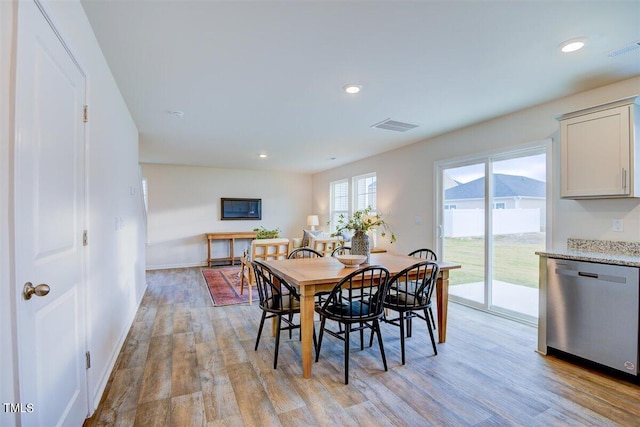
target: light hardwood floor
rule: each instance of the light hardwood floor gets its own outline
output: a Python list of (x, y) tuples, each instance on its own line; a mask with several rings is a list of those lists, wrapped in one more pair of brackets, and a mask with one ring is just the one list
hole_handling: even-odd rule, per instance
[(359, 345), (353, 344), (351, 353), (350, 385), (343, 385), (343, 343), (326, 336), (319, 362), (313, 364), (313, 379), (301, 379), (300, 345), (295, 332), (293, 340), (283, 333), (277, 370), (272, 369), (274, 341), (266, 329), (257, 352), (253, 349), (260, 317), (258, 304), (213, 307), (198, 268), (147, 272), (148, 288), (118, 360), (98, 410), (85, 426), (341, 426), (554, 426), (558, 425), (603, 426), (611, 425), (640, 426), (640, 386), (536, 353), (536, 329), (454, 304), (450, 304), (447, 343), (438, 345), (439, 354), (434, 358), (425, 325), (414, 323), (414, 337), (407, 340), (407, 365), (401, 366), (398, 330), (388, 325), (382, 326), (389, 371), (384, 373), (377, 345), (360, 352)]

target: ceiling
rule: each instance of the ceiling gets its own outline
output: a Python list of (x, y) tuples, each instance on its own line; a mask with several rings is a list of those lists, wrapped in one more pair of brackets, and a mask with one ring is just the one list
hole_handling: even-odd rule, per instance
[[(611, 58), (608, 53), (640, 41), (640, 1), (203, 1), (81, 0), (95, 33), (140, 134), (140, 162), (315, 173), (554, 99), (640, 75), (640, 48)], [(402, 133), (370, 127), (387, 118), (419, 126)], [(561, 54), (558, 48), (563, 41), (577, 37), (589, 38), (584, 49), (571, 54)], [(346, 94), (341, 88), (348, 83), (360, 84), (363, 90), (357, 95)], [(171, 110), (184, 112), (182, 119), (171, 114)]]

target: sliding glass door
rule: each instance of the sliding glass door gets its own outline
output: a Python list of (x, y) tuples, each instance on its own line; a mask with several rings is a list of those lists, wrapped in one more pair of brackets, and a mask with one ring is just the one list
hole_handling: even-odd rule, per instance
[(450, 276), (450, 299), (478, 308), (535, 323), (538, 315), (538, 260), (535, 251), (544, 249), (546, 237), (546, 146), (529, 149), (438, 165), (439, 177), (439, 214), (440, 236), (438, 248), (443, 259), (460, 263), (463, 267)]
[(441, 223), (443, 250), (439, 251), (442, 255), (442, 259), (462, 264), (464, 268), (456, 272), (450, 281), (450, 296), (463, 298), (473, 306), (485, 307), (487, 301), (484, 283), (486, 271), (485, 206), (485, 188), (484, 184), (486, 168), (484, 163), (470, 163), (447, 168), (442, 171), (442, 180), (444, 185), (443, 214), (443, 219)]

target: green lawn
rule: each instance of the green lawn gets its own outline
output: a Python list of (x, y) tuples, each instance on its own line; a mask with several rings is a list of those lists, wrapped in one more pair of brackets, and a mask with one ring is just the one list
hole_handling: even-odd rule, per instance
[[(494, 280), (538, 288), (538, 269), (539, 264), (538, 257), (535, 252), (544, 249), (544, 233), (531, 233), (527, 234), (494, 236)], [(484, 238), (445, 238), (445, 260), (460, 263), (462, 268), (451, 272), (450, 283), (452, 285), (484, 281), (483, 271), (484, 261)]]

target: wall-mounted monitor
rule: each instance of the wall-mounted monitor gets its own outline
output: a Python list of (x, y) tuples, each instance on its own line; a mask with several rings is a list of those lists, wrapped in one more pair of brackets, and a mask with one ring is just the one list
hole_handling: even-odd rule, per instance
[(221, 198), (221, 220), (261, 220), (261, 199), (249, 198)]

